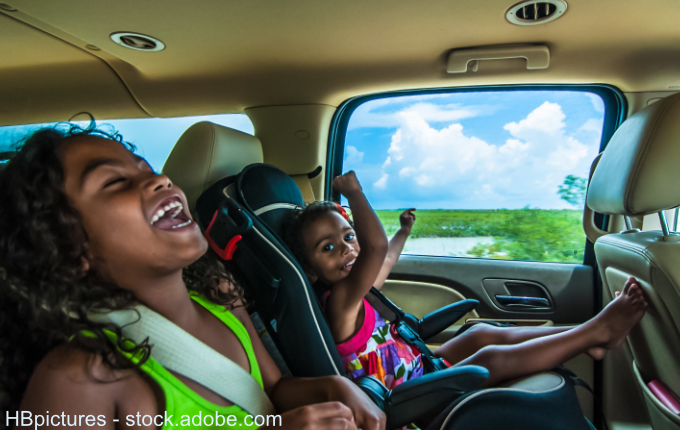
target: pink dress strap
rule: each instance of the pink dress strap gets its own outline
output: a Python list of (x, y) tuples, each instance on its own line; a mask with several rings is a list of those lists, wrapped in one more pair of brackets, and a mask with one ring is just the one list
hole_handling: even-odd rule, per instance
[[(364, 347), (371, 338), (375, 327), (376, 319), (374, 309), (366, 299), (363, 299), (364, 315), (364, 320), (362, 326), (356, 334), (346, 341), (336, 345), (339, 353), (344, 356), (357, 352), (363, 347)], [(324, 308), (328, 297), (331, 294), (329, 290), (322, 295), (322, 301)]]

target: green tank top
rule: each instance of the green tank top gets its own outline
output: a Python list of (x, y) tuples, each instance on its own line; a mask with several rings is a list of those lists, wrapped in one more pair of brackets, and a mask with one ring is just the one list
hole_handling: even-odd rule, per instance
[[(235, 426), (244, 429), (255, 429), (260, 427), (254, 423), (253, 417), (246, 418), (248, 413), (236, 405), (225, 407), (216, 405), (204, 399), (193, 391), (151, 357), (140, 368), (161, 387), (165, 396), (165, 411), (169, 421), (174, 426), (212, 428)], [(190, 292), (191, 298), (212, 313), (234, 332), (241, 343), (247, 355), (251, 371), (251, 376), (263, 387), (262, 377), (248, 332), (241, 322), (229, 311), (222, 306), (211, 302), (204, 297), (194, 292)], [(173, 427), (166, 424), (164, 416), (163, 430)], [(120, 422), (125, 422), (122, 416)]]

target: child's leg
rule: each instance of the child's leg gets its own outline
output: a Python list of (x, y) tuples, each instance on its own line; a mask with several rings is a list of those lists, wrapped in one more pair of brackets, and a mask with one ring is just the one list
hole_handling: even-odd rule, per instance
[(437, 349), (434, 353), (437, 357), (443, 358), (453, 365), (471, 356), (484, 347), (490, 345), (505, 345), (516, 344), (540, 337), (561, 333), (573, 328), (571, 327), (499, 327), (482, 323), (478, 323), (471, 327), (465, 332), (447, 342)]
[(644, 315), (647, 305), (640, 288), (633, 278), (629, 278), (621, 294), (617, 297), (598, 315), (581, 326), (559, 333), (537, 338), (513, 345), (498, 345), (486, 346), (469, 358), (462, 361), (460, 365), (473, 364), (485, 367), (489, 370), (490, 376), (484, 386), (492, 386), (502, 381), (550, 369), (591, 348), (600, 348), (611, 349), (620, 345), (630, 331)]

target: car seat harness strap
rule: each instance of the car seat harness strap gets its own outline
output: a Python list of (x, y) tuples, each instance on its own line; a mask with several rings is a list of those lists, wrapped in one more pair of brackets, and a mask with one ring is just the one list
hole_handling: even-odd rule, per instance
[(405, 313), (374, 287), (370, 291), (366, 298), (377, 311), (385, 318), (394, 324), (397, 332), (405, 342), (417, 348), (420, 352), (424, 368), (428, 373), (433, 371), (445, 369), (449, 367), (442, 359), (435, 356), (415, 329), (411, 326)]

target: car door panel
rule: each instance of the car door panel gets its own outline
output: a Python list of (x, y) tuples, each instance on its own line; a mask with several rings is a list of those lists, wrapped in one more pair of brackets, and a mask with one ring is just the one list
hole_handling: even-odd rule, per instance
[[(387, 279), (380, 290), (398, 306), (407, 312), (419, 318), (444, 306), (466, 299), (464, 295), (452, 288), (442, 285), (426, 282), (421, 282)], [(460, 319), (456, 324), (462, 324), (466, 320), (470, 318), (479, 318), (479, 314), (474, 310)]]
[[(467, 315), (463, 320), (490, 320), (535, 325), (573, 325), (585, 322), (594, 315), (594, 271), (591, 266), (572, 264), (428, 256), (402, 255), (390, 274), (390, 278), (383, 288), (383, 292), (405, 311), (420, 317), (427, 312), (446, 305), (454, 301), (469, 298), (481, 301), (476, 310), (479, 316)], [(566, 367), (592, 386), (594, 381), (594, 371), (593, 360), (584, 353), (565, 363)], [(548, 307), (532, 308), (520, 306), (505, 306), (499, 303), (497, 296), (537, 297), (547, 299)], [(592, 395), (580, 387), (576, 392), (586, 417), (593, 418), (594, 406)], [(428, 341), (434, 347), (451, 339), (464, 321), (459, 322)]]
[[(559, 325), (566, 324), (576, 324), (584, 322), (594, 315), (594, 272), (591, 266), (575, 264), (446, 257), (407, 255), (402, 255), (390, 275), (390, 280), (408, 281), (434, 284), (451, 289), (466, 298), (476, 299), (480, 301), (477, 311), (482, 318), (503, 319), (537, 319), (550, 320)], [(501, 305), (496, 296), (515, 296), (519, 294), (541, 294), (548, 300), (549, 306), (534, 308)], [(408, 312), (409, 306), (418, 307), (418, 302), (425, 299), (426, 293), (415, 291), (410, 294), (414, 299), (403, 309)], [(414, 283), (412, 288), (417, 289), (419, 285)], [(442, 303), (440, 307), (449, 303)]]

